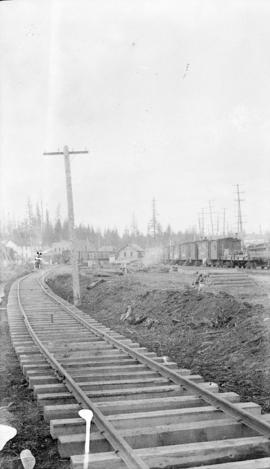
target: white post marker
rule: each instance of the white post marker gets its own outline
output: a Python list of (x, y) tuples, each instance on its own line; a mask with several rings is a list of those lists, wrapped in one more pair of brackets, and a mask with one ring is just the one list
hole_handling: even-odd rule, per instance
[(84, 419), (86, 422), (86, 427), (85, 446), (85, 450), (84, 465), (83, 469), (87, 469), (88, 468), (88, 464), (89, 458), (88, 458), (90, 451), (90, 429), (91, 423), (93, 416), (93, 412), (89, 409), (81, 409), (78, 413), (80, 417)]
[(26, 450), (21, 451), (20, 456), (21, 461), (24, 468), (25, 469), (33, 469), (35, 466), (36, 461), (35, 458), (29, 449), (24, 449)]
[(7, 442), (16, 436), (17, 432), (16, 428), (6, 425), (2, 425), (1, 423), (0, 428), (0, 450), (1, 452)]

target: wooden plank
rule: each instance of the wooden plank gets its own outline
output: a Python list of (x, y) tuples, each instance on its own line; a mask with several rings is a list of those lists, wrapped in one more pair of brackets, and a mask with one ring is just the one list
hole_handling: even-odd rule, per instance
[(222, 464), (207, 465), (193, 467), (192, 469), (269, 469), (270, 467), (270, 458), (266, 457), (268, 458), (253, 459), (251, 460), (232, 462)]
[(54, 422), (54, 420), (59, 421), (55, 419), (61, 419), (77, 417), (78, 416), (78, 412), (81, 408), (80, 404), (74, 403), (72, 404), (50, 405), (45, 405), (43, 409), (44, 420), (47, 422)]
[[(253, 457), (259, 455), (263, 457), (268, 455), (270, 451), (270, 442), (267, 438), (261, 437), (251, 437), (249, 438), (232, 439), (221, 441), (215, 441), (199, 443), (194, 443), (182, 445), (172, 445), (168, 446), (142, 449), (135, 450), (135, 453), (139, 455), (146, 463), (150, 469), (156, 468), (163, 469), (170, 467), (170, 469), (177, 468), (195, 468), (197, 463), (201, 466), (209, 464), (211, 469), (213, 469), (213, 464), (236, 461), (240, 459)], [(125, 465), (115, 453), (109, 452), (101, 453), (91, 454), (88, 462), (87, 469), (109, 469), (126, 469)], [(83, 469), (84, 455), (75, 455), (71, 457), (71, 469)]]
[[(98, 406), (102, 411), (105, 415), (109, 414), (130, 413), (138, 411), (163, 410), (169, 409), (205, 406), (209, 405), (197, 397), (193, 396), (185, 395), (186, 396), (167, 397), (161, 398), (143, 399), (133, 400), (115, 401), (101, 402), (97, 403)], [(238, 394), (231, 392), (221, 394), (223, 397), (231, 402), (239, 402), (240, 398)]]
[[(181, 408), (188, 408), (208, 405), (203, 401), (193, 396), (177, 396), (173, 397), (153, 398), (132, 400), (108, 401), (97, 402), (97, 405), (104, 414), (105, 415), (110, 414), (129, 413), (137, 411), (142, 411)], [(59, 419), (77, 417), (80, 406), (77, 404), (61, 404), (59, 405), (45, 405), (43, 410), (45, 421), (49, 422), (51, 420), (53, 421)], [(230, 393), (223, 393), (223, 397), (233, 402), (239, 402), (240, 398), (237, 394), (229, 392)]]
[[(120, 400), (134, 399), (132, 400), (141, 399), (145, 399), (157, 397), (168, 397), (177, 396), (192, 395), (191, 391), (184, 389), (177, 385), (172, 385), (170, 386), (158, 386), (146, 388), (123, 390), (119, 389), (119, 390), (108, 391), (98, 392), (87, 392), (87, 395), (96, 402), (104, 401), (110, 401), (115, 399), (113, 398), (117, 398), (118, 402)], [(201, 385), (212, 392), (218, 392), (218, 385), (213, 386), (212, 383), (202, 383)]]
[[(222, 412), (209, 406), (204, 407), (181, 409), (175, 409), (163, 411), (128, 414), (122, 415), (122, 414), (107, 416), (110, 421), (118, 430), (139, 429), (142, 431), (143, 427), (147, 427), (161, 425), (186, 424), (192, 422), (222, 419), (226, 418)], [(54, 438), (63, 435), (67, 435), (84, 432), (85, 425), (81, 418), (77, 416), (73, 418), (52, 420), (50, 423), (50, 428), (51, 434)], [(242, 403), (239, 405), (246, 405), (250, 403)], [(136, 419), (137, 414), (141, 418)], [(253, 410), (257, 412), (256, 406)], [(121, 420), (117, 420), (118, 416)]]
[[(175, 423), (214, 419), (219, 418), (224, 414), (219, 410), (211, 406), (207, 406), (203, 407), (199, 407), (183, 409), (172, 409), (155, 411), (145, 412), (141, 412), (126, 414), (120, 414), (108, 416), (109, 419), (114, 426), (118, 429), (141, 427), (159, 425), (169, 425)], [(261, 409), (257, 404), (251, 403), (235, 403), (237, 407), (245, 410), (256, 415), (260, 415)]]
[[(216, 420), (159, 426), (125, 430), (120, 430), (120, 434), (127, 441), (129, 445), (136, 449), (141, 448), (164, 446), (173, 445), (177, 445), (181, 440), (181, 444), (186, 444), (205, 441), (220, 440), (251, 436), (255, 436), (256, 432), (239, 423), (235, 423), (232, 419), (225, 419), (221, 420)], [(83, 453), (85, 441), (85, 433), (62, 435), (58, 436), (58, 449), (61, 457), (69, 457), (75, 454)], [(91, 452), (103, 452), (111, 450), (106, 442), (106, 439), (101, 434), (91, 431)]]

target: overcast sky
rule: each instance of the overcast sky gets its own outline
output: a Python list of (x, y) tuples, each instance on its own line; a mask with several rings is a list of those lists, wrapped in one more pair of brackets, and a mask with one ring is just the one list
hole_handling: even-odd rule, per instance
[(212, 200), (216, 213), (227, 207), (227, 220), (231, 228), (236, 229), (235, 184), (240, 184), (244, 194), (243, 209), (247, 230), (270, 229), (269, 205), (270, 195), (270, 2), (266, 0), (113, 0), (91, 0), (35, 1), (14, 0), (0, 3), (1, 93), (0, 111), (1, 127), (1, 213), (19, 218), (24, 217), (27, 197), (31, 197), (33, 203), (42, 200), (54, 216), (60, 203), (62, 216), (66, 217), (66, 200), (63, 157), (57, 156), (42, 156), (43, 151), (54, 151), (66, 145), (75, 149), (89, 149), (89, 155), (72, 157), (73, 186), (76, 222), (88, 223), (97, 227), (116, 226), (121, 230), (130, 225), (134, 212), (140, 229), (144, 231), (151, 216), (151, 199), (156, 198), (160, 222), (164, 227), (170, 223), (174, 229), (184, 229), (197, 224), (199, 211)]

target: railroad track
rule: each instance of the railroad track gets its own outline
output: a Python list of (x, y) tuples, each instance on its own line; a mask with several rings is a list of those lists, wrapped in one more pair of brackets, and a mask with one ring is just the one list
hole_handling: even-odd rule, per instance
[[(70, 458), (70, 467), (74, 469), (150, 469), (164, 468), (243, 469), (270, 469), (270, 432), (269, 417), (262, 416), (260, 406), (251, 402), (241, 403), (238, 394), (230, 392), (219, 394), (217, 384), (204, 382), (201, 376), (191, 374), (189, 370), (179, 369), (175, 363), (158, 356), (101, 324), (51, 292), (39, 273), (34, 273), (14, 283), (10, 291), (8, 305), (8, 315), (11, 337), (23, 371), (36, 397), (38, 404), (43, 410), (45, 420), (50, 423), (51, 436), (58, 440), (58, 447), (61, 457)], [(85, 423), (77, 413), (82, 408), (90, 408), (94, 415), (91, 433), (91, 453), (86, 464), (84, 455), (85, 433)]]

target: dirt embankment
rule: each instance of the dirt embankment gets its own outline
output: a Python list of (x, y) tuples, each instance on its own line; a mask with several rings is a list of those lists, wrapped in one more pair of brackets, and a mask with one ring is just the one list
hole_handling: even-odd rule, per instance
[[(70, 466), (68, 462), (60, 459), (56, 444), (49, 435), (49, 430), (48, 425), (44, 421), (42, 415), (37, 406), (33, 393), (29, 390), (28, 385), (22, 373), (15, 353), (10, 340), (8, 323), (5, 309), (0, 309), (0, 376), (0, 424), (10, 425), (16, 428), (17, 434), (12, 440), (8, 442), (0, 454), (0, 465), (1, 469), (22, 469), (23, 467), (19, 457), (21, 451), (29, 448), (36, 459), (36, 467), (42, 469), (66, 469)], [(5, 308), (7, 300), (7, 296), (11, 282), (11, 279), (5, 287), (5, 296), (1, 304), (1, 308)], [(22, 270), (21, 274), (26, 273), (28, 271)], [(8, 275), (4, 278), (8, 280)]]
[[(129, 275), (121, 278), (112, 278), (90, 290), (86, 288), (92, 281), (81, 278), (82, 298), (82, 309), (100, 321), (161, 355), (169, 355), (182, 367), (190, 368), (193, 372), (202, 374), (205, 379), (217, 382), (222, 390), (238, 392), (244, 400), (253, 400), (262, 405), (265, 411), (270, 411), (270, 337), (266, 312), (263, 306), (240, 301), (227, 293), (198, 292), (186, 286), (178, 288), (168, 289), (161, 283), (160, 288), (152, 288), (153, 280), (145, 274), (144, 276)], [(54, 290), (65, 298), (72, 299), (70, 275), (64, 275), (48, 282)], [(155, 286), (157, 281), (155, 276)]]

